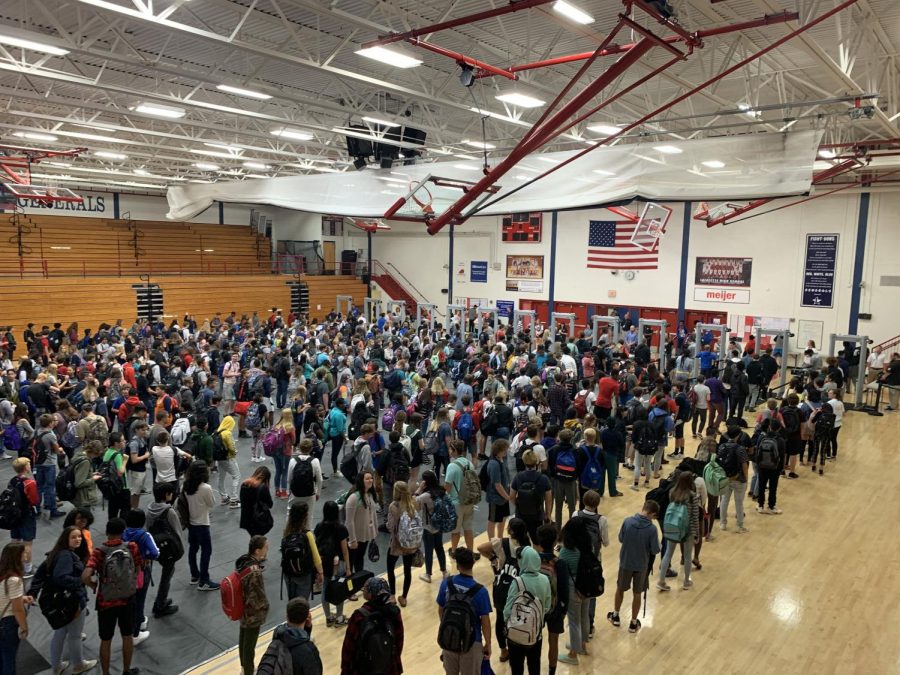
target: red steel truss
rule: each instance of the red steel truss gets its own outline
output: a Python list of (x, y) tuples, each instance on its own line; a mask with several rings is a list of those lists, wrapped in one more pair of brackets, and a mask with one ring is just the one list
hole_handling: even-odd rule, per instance
[(31, 166), (39, 164), (41, 160), (62, 157), (76, 157), (80, 154), (87, 151), (87, 148), (76, 148), (71, 150), (61, 151), (47, 150), (8, 145), (0, 145), (0, 170), (8, 176), (13, 183), (27, 186), (31, 181)]

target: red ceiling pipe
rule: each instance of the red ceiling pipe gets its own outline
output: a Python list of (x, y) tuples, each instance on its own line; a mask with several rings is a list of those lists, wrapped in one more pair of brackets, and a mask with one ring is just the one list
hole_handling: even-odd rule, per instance
[(624, 207), (609, 206), (605, 209), (625, 218), (627, 222), (632, 223), (637, 223), (639, 219), (637, 214)]
[(816, 26), (852, 5), (856, 4), (857, 0), (845, 0), (840, 4), (829, 10), (807, 24), (801, 26), (757, 52), (745, 58), (713, 77), (671, 100), (623, 128), (618, 134), (612, 135), (581, 151), (529, 181), (513, 189), (498, 198), (487, 202), (476, 209), (473, 215), (512, 195), (538, 180), (545, 177), (594, 150), (612, 141), (655, 116), (665, 111), (706, 88), (715, 82), (742, 68), (780, 46), (786, 42)]
[(420, 40), (417, 38), (409, 38), (407, 41), (411, 44), (441, 55), (454, 59), (455, 61), (465, 63), (471, 66), (493, 74), (502, 76), (514, 81), (518, 79), (517, 75), (513, 73), (491, 65), (481, 61), (454, 51), (441, 47), (433, 43)]
[(890, 139), (879, 139), (864, 141), (857, 141), (829, 144), (823, 144), (819, 146), (822, 149), (857, 147), (867, 147), (879, 145), (895, 145), (900, 144), (900, 138), (894, 138)]
[(624, 54), (603, 73), (563, 106), (538, 129), (532, 129), (532, 134), (518, 144), (508, 156), (496, 166), (488, 171), (482, 179), (443, 213), (428, 223), (428, 233), (435, 234), (452, 221), (458, 221), (464, 208), (476, 200), (486, 189), (494, 184), (523, 158), (539, 147), (558, 135), (556, 129), (600, 92), (612, 83), (652, 49), (653, 43), (645, 38), (632, 50)]
[(363, 44), (363, 48), (386, 45), (439, 31), (457, 27), (535, 7), (548, 4), (554, 0), (520, 0), (516, 2), (511, 2), (505, 6), (454, 19), (401, 33), (393, 33)]
[[(706, 37), (713, 36), (781, 23), (799, 19), (799, 14), (791, 12), (784, 12), (776, 14), (768, 15), (761, 18), (740, 23), (711, 29), (697, 31), (693, 34), (700, 40)], [(515, 72), (558, 65), (588, 59), (595, 53), (593, 51), (562, 56), (526, 64), (512, 66), (507, 70)], [(613, 45), (597, 54), (603, 56), (618, 54), (633, 49), (635, 42), (621, 45)], [(674, 43), (683, 41), (682, 36), (668, 36), (661, 39), (668, 43)]]
[(671, 44), (671, 42), (664, 39), (638, 23), (625, 16), (620, 16), (620, 19), (624, 25), (639, 33), (659, 46), (671, 52), (675, 55), (683, 58), (685, 54)]

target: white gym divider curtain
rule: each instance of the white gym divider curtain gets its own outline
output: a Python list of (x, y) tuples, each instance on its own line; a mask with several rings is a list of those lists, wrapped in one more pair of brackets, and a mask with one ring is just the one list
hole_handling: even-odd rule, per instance
[[(666, 141), (599, 148), (485, 210), (479, 215), (498, 215), (515, 212), (587, 208), (639, 198), (661, 201), (705, 201), (742, 200), (803, 194), (810, 190), (814, 163), (822, 134), (821, 130), (786, 133), (763, 133), (685, 141)], [(263, 204), (307, 212), (371, 218), (380, 217), (399, 197), (410, 191), (407, 184), (383, 181), (379, 178), (399, 178), (385, 170), (370, 168), (361, 171), (209, 183), (192, 183), (168, 187), (169, 219), (185, 220), (197, 215), (217, 201), (228, 203)], [(476, 182), (480, 177), (480, 162), (456, 160), (393, 168), (403, 181), (417, 182), (430, 175)], [(577, 150), (528, 156), (498, 181), (502, 195), (575, 154)]]

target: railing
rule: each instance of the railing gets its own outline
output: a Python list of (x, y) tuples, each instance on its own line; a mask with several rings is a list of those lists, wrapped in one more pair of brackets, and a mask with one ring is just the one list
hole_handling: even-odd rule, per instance
[(164, 260), (134, 260), (129, 258), (96, 256), (91, 258), (70, 257), (50, 259), (38, 256), (0, 256), (0, 278), (15, 278), (86, 277), (90, 276), (127, 277), (142, 274), (165, 275), (188, 275), (209, 274), (232, 275), (263, 274), (268, 272), (265, 262), (257, 262), (245, 256), (221, 256), (211, 257), (202, 253), (195, 256), (169, 256)]
[(881, 347), (882, 351), (890, 349), (900, 345), (900, 335), (898, 335), (870, 348), (870, 352), (875, 347)]
[[(431, 304), (430, 300), (391, 262), (383, 263), (378, 260), (373, 259), (372, 263), (374, 276), (384, 275), (392, 277), (397, 285), (404, 289), (415, 301), (418, 304)], [(444, 316), (444, 313), (436, 310), (437, 316)]]

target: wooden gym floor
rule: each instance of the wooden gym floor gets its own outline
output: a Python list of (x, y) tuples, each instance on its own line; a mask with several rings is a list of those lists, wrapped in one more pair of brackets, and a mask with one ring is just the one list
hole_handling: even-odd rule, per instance
[[(844, 419), (837, 462), (828, 462), (824, 478), (801, 466), (799, 479), (780, 481), (777, 505), (785, 512), (780, 517), (756, 514), (755, 503), (745, 500), (747, 535), (714, 530), (715, 541), (702, 545), (702, 571), (693, 571), (694, 587), (689, 591), (680, 591), (680, 580), (674, 580), (672, 592), (661, 594), (651, 585), (642, 631), (633, 636), (627, 632), (630, 595), (626, 595), (622, 613), (625, 626), (616, 630), (604, 618), (612, 607), (619, 548), (617, 536), (622, 520), (638, 510), (645, 494), (627, 490), (630, 480), (619, 481), (626, 497), (603, 500), (600, 511), (610, 519), (611, 546), (602, 554), (608, 592), (598, 600), (596, 630), (587, 656), (577, 668), (560, 663), (557, 673), (711, 672), (852, 673), (880, 674), (900, 672), (897, 627), (900, 623), (900, 559), (892, 525), (900, 511), (900, 498), (890, 479), (900, 469), (896, 440), (900, 435), (900, 413), (876, 417), (850, 411)], [(404, 613), (406, 638), (403, 660), (406, 673), (442, 673), (437, 644), (436, 581), (429, 585), (415, 577)], [(339, 673), (343, 630), (326, 628), (320, 607), (314, 608), (314, 634), (327, 674)], [(235, 675), (240, 672), (236, 647), (186, 672), (195, 675)], [(484, 584), (492, 582), (488, 563), (484, 560), (476, 564), (476, 577)], [(284, 609), (276, 590), (270, 589), (272, 621)], [(498, 674), (509, 672), (494, 644), (493, 668)], [(260, 637), (256, 656), (262, 655), (272, 635), (270, 630)], [(688, 438), (687, 453), (691, 455), (698, 442)], [(733, 529), (735, 520), (732, 506), (728, 525)], [(397, 570), (398, 586), (402, 583), (402, 568)], [(348, 603), (347, 616), (358, 603)], [(543, 672), (547, 672), (545, 650)]]

